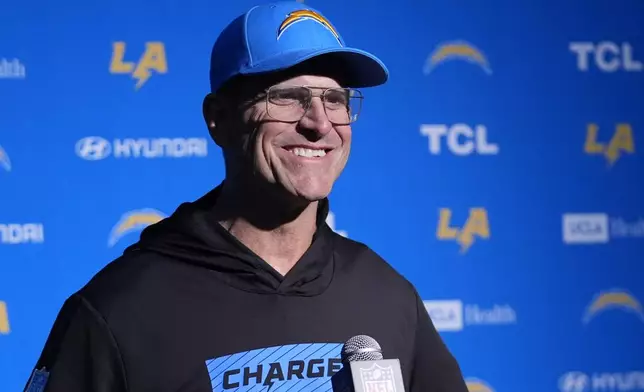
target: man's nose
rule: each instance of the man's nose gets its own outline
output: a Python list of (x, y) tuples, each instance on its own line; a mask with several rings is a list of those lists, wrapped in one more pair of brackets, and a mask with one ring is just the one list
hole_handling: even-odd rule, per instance
[(329, 120), (324, 108), (324, 104), (319, 97), (314, 97), (311, 102), (311, 104), (305, 115), (300, 122), (300, 125), (304, 128), (308, 129), (322, 135), (329, 133), (333, 128), (333, 124)]

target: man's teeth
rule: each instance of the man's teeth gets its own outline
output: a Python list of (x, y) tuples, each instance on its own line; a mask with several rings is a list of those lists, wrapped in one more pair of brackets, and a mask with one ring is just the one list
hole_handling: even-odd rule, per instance
[(294, 148), (290, 150), (291, 152), (298, 156), (307, 157), (322, 157), (326, 155), (326, 154), (325, 150), (316, 150), (304, 148)]

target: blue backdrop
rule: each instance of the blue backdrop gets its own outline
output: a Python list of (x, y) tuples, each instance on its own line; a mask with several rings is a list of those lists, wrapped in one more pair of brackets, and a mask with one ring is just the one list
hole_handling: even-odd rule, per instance
[[(391, 79), (385, 86), (366, 90), (362, 117), (354, 127), (354, 146), (348, 167), (331, 194), (331, 226), (349, 237), (367, 243), (417, 286), (438, 329), (461, 365), (472, 392), (579, 392), (644, 391), (644, 213), (643, 160), (640, 144), (644, 142), (644, 4), (641, 0), (551, 1), (419, 1), (309, 1), (333, 22), (349, 44), (375, 52), (390, 67)], [(208, 89), (208, 62), (211, 46), (224, 25), (256, 1), (165, 1), (53, 2), (29, 0), (2, 2), (0, 17), (0, 391), (22, 390), (63, 301), (134, 240), (145, 226), (169, 214), (183, 201), (195, 199), (222, 181), (223, 161), (201, 118), (201, 102)]]

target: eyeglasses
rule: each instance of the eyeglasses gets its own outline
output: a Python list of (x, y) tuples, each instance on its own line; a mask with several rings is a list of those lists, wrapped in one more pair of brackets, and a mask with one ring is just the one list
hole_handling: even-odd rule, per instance
[[(327, 88), (306, 86), (282, 87), (274, 87), (265, 90), (266, 98), (267, 112), (268, 116), (278, 121), (291, 122), (296, 122), (302, 119), (310, 108), (312, 103), (312, 99), (317, 95), (321, 98), (326, 115), (330, 122), (335, 125), (347, 125), (357, 121), (362, 105), (363, 96), (361, 92), (352, 88)], [(314, 95), (314, 90), (322, 90), (319, 94)]]

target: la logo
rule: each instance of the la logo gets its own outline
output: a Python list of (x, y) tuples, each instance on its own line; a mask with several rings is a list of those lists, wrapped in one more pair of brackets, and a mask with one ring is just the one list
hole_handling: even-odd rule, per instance
[(145, 48), (144, 52), (139, 59), (138, 63), (128, 61), (124, 61), (126, 50), (126, 42), (113, 42), (112, 56), (110, 64), (110, 73), (115, 74), (131, 74), (133, 78), (137, 81), (135, 88), (137, 90), (143, 86), (151, 76), (151, 69), (161, 74), (166, 74), (168, 69), (165, 48), (163, 42), (147, 42)]
[(439, 221), (437, 231), (437, 238), (441, 240), (455, 240), (461, 246), (460, 251), (461, 254), (466, 253), (475, 241), (475, 236), (484, 239), (489, 239), (490, 235), (489, 221), (486, 209), (482, 208), (471, 208), (469, 211), (469, 216), (462, 229), (451, 226), (452, 210), (443, 207), (440, 211)]
[(616, 125), (614, 133), (612, 137), (607, 145), (598, 142), (598, 138), (599, 128), (597, 124), (592, 123), (587, 125), (587, 130), (586, 139), (584, 147), (584, 151), (588, 154), (603, 154), (611, 167), (621, 157), (622, 153), (627, 153), (631, 154), (635, 152), (633, 133), (630, 124), (622, 123)]

